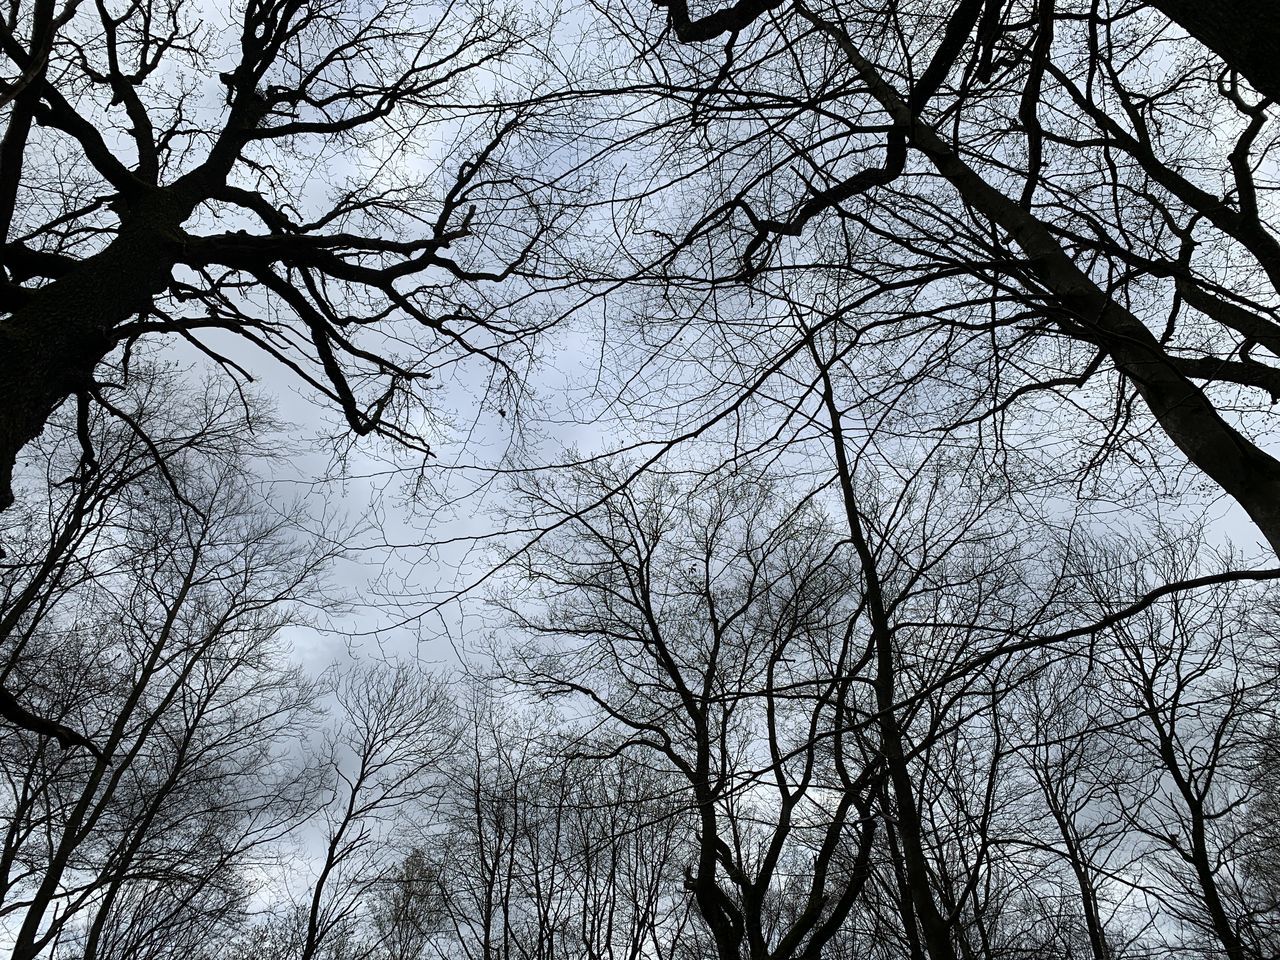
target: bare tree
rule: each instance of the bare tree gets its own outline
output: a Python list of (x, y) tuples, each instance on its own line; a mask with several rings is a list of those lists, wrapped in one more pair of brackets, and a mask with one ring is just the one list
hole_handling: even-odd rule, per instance
[[(1266, 955), (1267, 897), (1247, 893), (1241, 881), (1255, 840), (1243, 811), (1263, 802), (1247, 766), (1266, 727), (1275, 667), (1253, 648), (1267, 628), (1231, 627), (1276, 571), (1236, 571), (1230, 556), (1215, 564), (1189, 534), (1143, 554), (1076, 532), (1065, 541), (1017, 543), (1006, 524), (1016, 504), (997, 490), (984, 499), (954, 478), (961, 464), (937, 454), (887, 477), (872, 474), (876, 456), (851, 446), (829, 366), (819, 364), (817, 407), (826, 410), (835, 477), (790, 506), (774, 486), (745, 478), (740, 465), (683, 481), (601, 468), (522, 488), (532, 514), (560, 521), (519, 559), (522, 579), (506, 604), (522, 633), (543, 639), (532, 651), (523, 638), (507, 652), (509, 677), (593, 720), (596, 756), (631, 755), (667, 770), (695, 817), (686, 884), (721, 958), (885, 955), (923, 958), (1138, 957), (1160, 950), (1216, 950), (1240, 958)], [(1123, 641), (1167, 615), (1182, 640)], [(817, 506), (845, 515), (846, 537)]]
[[(1275, 721), (1277, 666), (1274, 660), (1272, 628), (1252, 618), (1252, 609), (1262, 597), (1252, 590), (1222, 587), (1188, 596), (1175, 596), (1114, 628), (1099, 644), (1097, 655), (1104, 692), (1117, 713), (1108, 725), (1087, 732), (1091, 739), (1119, 739), (1113, 789), (1115, 810), (1140, 856), (1131, 881), (1172, 919), (1183, 940), (1178, 946), (1236, 959), (1271, 956), (1277, 947), (1274, 909), (1263, 890), (1257, 896), (1247, 878), (1248, 851), (1255, 848), (1246, 812), (1258, 802), (1258, 784), (1252, 773), (1259, 744)], [(1129, 568), (1158, 581), (1185, 574), (1189, 560), (1184, 551), (1170, 550), (1147, 565), (1130, 562)], [(1111, 589), (1095, 581), (1094, 590)]]
[(642, 141), (671, 178), (637, 182), (619, 199), (641, 225), (631, 246), (647, 342), (669, 363), (683, 359), (720, 364), (715, 375), (691, 382), (684, 408), (723, 418), (741, 409), (743, 391), (766, 391), (805, 343), (789, 318), (837, 335), (861, 377), (839, 401), (857, 407), (886, 434), (944, 432), (997, 458), (1034, 459), (1039, 481), (1104, 483), (1119, 462), (1163, 490), (1190, 464), (1242, 505), (1273, 549), (1280, 549), (1280, 468), (1265, 436), (1279, 391), (1275, 215), (1273, 105), (1158, 13), (1137, 2), (911, 3), (849, 5), (753, 1), (696, 7), (674, 0), (653, 5), (599, 4), (659, 83), (628, 73), (627, 102), (650, 126), (627, 129), (626, 150)]
[(689, 817), (662, 777), (646, 766), (615, 756), (603, 762), (574, 755), (578, 745), (569, 725), (542, 710), (525, 712), (477, 686), (470, 697), (466, 748), (454, 761), (447, 818), (424, 848), (439, 874), (443, 929), (433, 947), (440, 955), (478, 960), (550, 960), (557, 957), (605, 960), (698, 957), (697, 939), (680, 875), (681, 851), (688, 840)]
[(549, 639), (549, 649), (524, 661), (516, 676), (536, 689), (593, 707), (622, 749), (660, 764), (679, 782), (694, 815), (697, 843), (686, 870), (686, 884), (722, 958), (819, 957), (864, 900), (883, 821), (877, 814), (887, 775), (874, 719), (878, 712), (864, 671), (873, 657), (860, 637), (864, 599), (851, 586), (850, 553), (818, 512), (777, 501), (770, 486), (718, 476), (700, 490), (657, 478), (583, 512), (598, 490), (616, 486), (615, 476), (585, 473), (571, 486), (531, 488), (527, 494), (538, 510), (557, 509), (569, 520), (564, 533), (541, 542), (525, 569), (547, 611), (521, 616), (521, 626)]
[[(255, 488), (246, 461), (253, 445), (237, 408), (212, 391), (203, 402), (185, 400), (160, 379), (147, 402), (168, 406), (173, 422), (148, 421), (156, 440), (143, 444), (122, 422), (102, 420), (96, 476), (50, 503), (45, 527), (28, 530), (29, 541), (48, 540), (29, 562), (12, 566), (4, 645), (6, 683), (48, 716), (70, 718), (95, 750), (63, 752), (40, 727), (5, 740), (6, 826), (0, 859), (1, 911), (12, 923), (14, 956), (30, 957), (71, 944), (86, 959), (158, 953), (233, 926), (249, 892), (247, 873), (308, 811), (309, 781), (293, 757), (311, 720), (318, 690), (288, 660), (280, 632), (301, 620), (301, 602), (318, 600), (332, 546), (309, 537), (299, 515), (278, 509)], [(55, 443), (48, 471), (57, 478), (64, 448)]]
[[(309, 878), (288, 917), (296, 926), (289, 956), (304, 960), (351, 955), (382, 956), (387, 945), (371, 934), (404, 932), (395, 928), (379, 930), (372, 913), (378, 895), (405, 879), (406, 864), (411, 864), (412, 838), (436, 820), (445, 766), (457, 736), (451, 699), (440, 680), (411, 663), (378, 662), (356, 665), (342, 676), (336, 692), (337, 720), (319, 754), (327, 770), (326, 799), (319, 811), (317, 836), (301, 835), (304, 874)], [(314, 845), (319, 852), (309, 856), (308, 847)]]
[[(1169, 955), (1265, 960), (1280, 949), (1276, 838), (1275, 570), (1256, 570), (1179, 517), (1225, 491), (1280, 552), (1280, 465), (1267, 437), (1280, 387), (1280, 241), (1276, 237), (1275, 14), (1251, 0), (1197, 6), (1166, 0), (984, 0), (888, 2), (601, 0), (569, 16), (579, 48), (561, 52), (553, 23), (488, 5), (244, 0), (224, 40), (180, 0), (34, 1), (3, 14), (0, 170), (0, 436), (0, 716), (17, 731), (1, 746), (0, 914), (22, 960), (232, 955), (257, 960), (1148, 960)], [(236, 385), (199, 390), (138, 361), (141, 340), (177, 337), (242, 381), (248, 343), (340, 409), (350, 434), (378, 434), (426, 455), (442, 368), (477, 358), (491, 390), (513, 390), (539, 333), (598, 289), (630, 312), (599, 344), (615, 424), (660, 421), (657, 451), (578, 455), (561, 471), (513, 469), (509, 532), (533, 533), (503, 559), (493, 673), (463, 696), (413, 661), (364, 658), (319, 680), (290, 665), (286, 630), (325, 595), (324, 567), (343, 547), (256, 486), (270, 423)], [(616, 237), (584, 244), (601, 223)]]
[[(413, 0), (326, 2), (251, 0), (214, 10), (181, 0), (39, 1), (10, 7), (0, 24), (0, 49), (10, 72), (0, 148), (0, 310), (0, 390), (7, 400), (0, 421), (0, 509), (10, 504), (13, 460), (64, 400), (104, 404), (97, 369), (112, 351), (153, 335), (180, 336), (237, 376), (248, 375), (209, 333), (220, 330), (259, 348), (335, 404), (355, 434), (380, 433), (429, 451), (415, 418), (434, 414), (427, 394), (443, 366), (474, 355), (511, 374), (540, 322), (529, 313), (505, 313), (502, 280), (515, 277), (524, 296), (539, 276), (557, 274), (551, 243), (560, 216), (536, 170), (513, 170), (510, 161), (529, 115), (503, 106), (502, 70), (536, 51), (533, 25), (491, 5), (439, 5)], [(421, 154), (430, 140), (453, 142), (446, 173), (422, 173)]]

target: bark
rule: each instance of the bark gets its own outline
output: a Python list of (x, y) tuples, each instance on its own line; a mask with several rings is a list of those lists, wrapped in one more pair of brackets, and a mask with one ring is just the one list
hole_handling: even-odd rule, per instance
[(0, 510), (13, 503), (12, 478), (18, 452), (42, 431), (50, 415), (64, 400), (91, 385), (94, 370), (115, 344), (114, 328), (149, 308), (155, 296), (167, 288), (184, 239), (180, 227), (195, 205), (160, 189), (127, 214), (117, 237), (98, 253), (73, 266), (66, 275), (34, 291), (29, 300), (0, 322), (0, 494)]
[(1151, 4), (1218, 55), (1227, 65), (1240, 73), (1258, 92), (1280, 103), (1280, 3), (1275, 0), (1150, 0)]
[(31, 57), (32, 61), (28, 67), (30, 79), (17, 93), (13, 100), (8, 124), (0, 144), (0, 243), (7, 240), (12, 220), (28, 140), (39, 100), (40, 83), (44, 77), (48, 51), (51, 44), (54, 20), (54, 3), (50, 0), (38, 0), (32, 11), (33, 24)]

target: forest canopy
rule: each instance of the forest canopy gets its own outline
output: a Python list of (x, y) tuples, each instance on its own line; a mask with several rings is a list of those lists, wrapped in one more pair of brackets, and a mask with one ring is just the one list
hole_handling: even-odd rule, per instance
[(15, 958), (321, 960), (1272, 959), (1280, 949), (1280, 461), (1274, 405), (1280, 400), (1280, 7), (1269, 0), (582, 0), (241, 0), (16, 0), (0, 12), (0, 937)]

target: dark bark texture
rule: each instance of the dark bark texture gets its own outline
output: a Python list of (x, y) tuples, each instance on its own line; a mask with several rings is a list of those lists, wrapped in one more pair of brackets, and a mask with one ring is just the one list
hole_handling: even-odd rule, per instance
[(1238, 71), (1258, 91), (1274, 101), (1280, 102), (1280, 4), (1272, 0), (1151, 0), (1152, 6), (1160, 10), (1221, 57), (1228, 66)]

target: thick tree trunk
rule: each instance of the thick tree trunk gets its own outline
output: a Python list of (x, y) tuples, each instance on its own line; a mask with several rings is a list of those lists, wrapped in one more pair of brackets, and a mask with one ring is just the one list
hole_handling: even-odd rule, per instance
[(35, 291), (29, 301), (0, 322), (0, 510), (13, 503), (12, 474), (19, 450), (40, 434), (49, 416), (64, 401), (89, 385), (95, 369), (115, 344), (114, 329), (150, 306), (154, 297), (168, 286), (182, 237), (179, 227), (191, 208), (159, 193), (149, 207), (128, 215), (118, 236), (104, 249), (73, 267), (68, 274)]
[(1280, 103), (1280, 0), (1148, 0), (1151, 4), (1212, 50), (1228, 65), (1243, 75), (1256, 90)]

